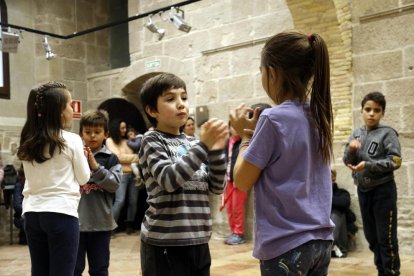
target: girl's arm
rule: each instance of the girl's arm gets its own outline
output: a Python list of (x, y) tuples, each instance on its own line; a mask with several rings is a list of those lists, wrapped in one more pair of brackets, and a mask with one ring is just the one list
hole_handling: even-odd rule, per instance
[(73, 165), (75, 177), (80, 186), (86, 184), (90, 177), (90, 172), (89, 165), (87, 159), (85, 155), (84, 148), (81, 138), (78, 135), (74, 134), (74, 138), (72, 142), (73, 144), (74, 152)]
[(257, 181), (260, 175), (262, 170), (244, 159), (243, 154), (246, 150), (248, 146), (249, 139), (243, 138), (239, 148), (239, 152), (234, 169), (233, 176), (234, 180), (234, 184), (239, 190), (244, 191), (248, 191)]

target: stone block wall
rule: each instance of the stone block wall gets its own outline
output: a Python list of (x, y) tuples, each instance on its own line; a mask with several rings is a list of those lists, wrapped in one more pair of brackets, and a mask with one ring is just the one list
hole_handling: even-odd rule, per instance
[[(87, 107), (87, 74), (108, 70), (110, 66), (109, 47), (109, 30), (104, 30), (68, 40), (63, 40), (49, 37), (48, 40), (53, 52), (58, 56), (48, 62), (45, 58), (45, 54), (42, 44), (43, 36), (23, 31), (17, 53), (10, 53), (10, 80), (11, 100), (0, 99), (0, 157), (5, 164), (14, 164), (16, 168), (20, 165), (14, 154), (19, 143), (21, 129), (25, 121), (27, 100), (30, 89), (38, 83), (53, 80), (63, 81), (72, 93), (72, 98), (83, 102), (83, 107)], [(56, 34), (65, 35), (95, 27), (109, 22), (109, 2), (84, 0), (71, 1), (59, 0), (54, 1), (40, 0), (28, 0), (26, 1), (6, 1), (9, 23)], [(0, 245), (9, 241), (8, 219), (8, 211), (0, 205)], [(74, 120), (74, 130), (77, 130), (77, 121)]]

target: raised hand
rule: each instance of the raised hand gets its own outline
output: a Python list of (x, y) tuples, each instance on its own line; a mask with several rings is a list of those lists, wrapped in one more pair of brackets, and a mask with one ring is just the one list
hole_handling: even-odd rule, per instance
[[(232, 110), (230, 112), (229, 116), (232, 127), (234, 128), (241, 137), (250, 137), (252, 136), (258, 120), (261, 111), (259, 107), (254, 110), (250, 108), (245, 106), (245, 104), (240, 104), (239, 106)], [(253, 117), (249, 119), (248, 114), (249, 112), (253, 112)]]
[(89, 147), (85, 146), (84, 148), (84, 152), (89, 164), (89, 166), (92, 171), (96, 171), (99, 167), (99, 165), (94, 157), (92, 150)]
[(361, 143), (360, 138), (357, 138), (355, 139), (350, 142), (348, 147), (351, 152), (355, 152), (361, 148)]
[(213, 150), (224, 149), (225, 145), (228, 135), (228, 129), (227, 124), (223, 121), (216, 118), (210, 119), (201, 126), (200, 133), (200, 141), (204, 143), (208, 148), (209, 150)]

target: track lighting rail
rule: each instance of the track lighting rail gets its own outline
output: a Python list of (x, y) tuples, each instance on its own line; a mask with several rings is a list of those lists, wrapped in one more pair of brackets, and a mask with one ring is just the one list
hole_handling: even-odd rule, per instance
[(168, 6), (148, 12), (140, 14), (135, 15), (122, 20), (117, 21), (94, 27), (89, 29), (67, 35), (63, 35), (47, 32), (26, 27), (7, 23), (0, 22), (1, 27), (9, 27), (14, 29), (23, 30), (29, 32), (61, 39), (69, 39), (84, 35), (98, 31), (104, 29), (127, 23), (131, 21), (146, 17), (158, 13), (167, 11), (174, 7), (179, 7), (187, 5), (195, 2), (202, 1), (200, 0), (188, 0)]

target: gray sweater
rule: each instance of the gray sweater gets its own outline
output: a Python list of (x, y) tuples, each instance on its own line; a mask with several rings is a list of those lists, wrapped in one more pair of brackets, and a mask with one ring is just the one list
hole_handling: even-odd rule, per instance
[(100, 150), (94, 153), (95, 160), (101, 165), (98, 169), (91, 174), (91, 177), (87, 184), (81, 186), (81, 197), (78, 209), (80, 228), (80, 232), (110, 231), (116, 228), (116, 223), (113, 217), (112, 210), (114, 195), (115, 191), (118, 189), (122, 173), (122, 168), (116, 155), (103, 146)]
[[(348, 143), (346, 144), (343, 159), (345, 165), (349, 164), (356, 165), (365, 160), (366, 167), (361, 172), (353, 173), (354, 182), (360, 190), (365, 192), (371, 190), (377, 186), (390, 181), (394, 179), (393, 171), (397, 169), (401, 166), (401, 150), (397, 131), (390, 127), (382, 125), (380, 125), (368, 131), (364, 126), (354, 131), (350, 137)], [(361, 143), (361, 148), (355, 152), (349, 152), (349, 143), (353, 140), (359, 138)]]

